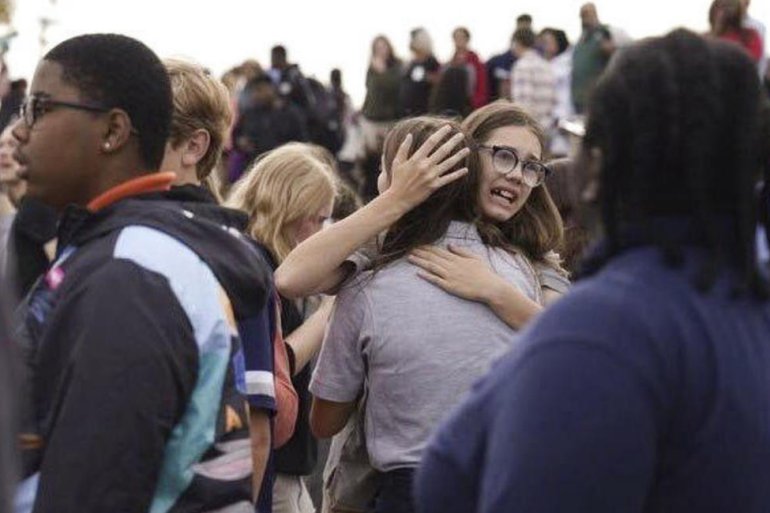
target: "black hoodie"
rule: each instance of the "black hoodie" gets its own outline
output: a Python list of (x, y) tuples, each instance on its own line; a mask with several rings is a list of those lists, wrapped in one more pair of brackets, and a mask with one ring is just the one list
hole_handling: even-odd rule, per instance
[[(58, 259), (30, 294), (20, 336), (26, 357), (29, 409), (23, 438), (25, 479), (20, 490), (34, 505), (35, 513), (130, 511), (207, 511), (228, 507), (235, 511), (252, 511), (251, 456), (243, 374), (245, 349), (261, 347), (259, 356), (270, 371), (273, 357), (266, 306), (270, 289), (269, 269), (253, 247), (241, 236), (239, 227), (224, 221), (233, 213), (220, 208), (221, 222), (213, 222), (215, 205), (207, 206), (212, 215), (204, 218), (180, 202), (170, 201), (158, 192), (122, 200), (95, 213), (76, 207), (67, 211), (60, 222)], [(274, 411), (276, 401), (266, 393), (261, 404), (250, 397), (251, 405)]]
[[(317, 461), (317, 442), (310, 432), (309, 425), (309, 418), (311, 399), (308, 388), (312, 372), (311, 365), (307, 365), (297, 375), (293, 371), (294, 356), (292, 348), (287, 343), (286, 347), (292, 369), (292, 383), (298, 396), (298, 415), (294, 433), (289, 441), (274, 452), (273, 457), (275, 472), (293, 475), (308, 475), (312, 473)], [(162, 193), (163, 197), (176, 202), (197, 215), (216, 222), (237, 227), (245, 233), (248, 223), (248, 216), (241, 211), (224, 208), (218, 205), (213, 195), (203, 187), (192, 185), (171, 187), (170, 191)], [(281, 324), (284, 337), (288, 336), (303, 323), (303, 318), (294, 301), (280, 295), (281, 309)], [(255, 241), (250, 241), (256, 246), (273, 272), (278, 265), (267, 248)]]

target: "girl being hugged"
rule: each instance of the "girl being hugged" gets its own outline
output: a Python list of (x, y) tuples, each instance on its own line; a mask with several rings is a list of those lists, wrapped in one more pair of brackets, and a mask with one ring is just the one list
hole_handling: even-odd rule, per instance
[[(418, 146), (412, 133), (403, 136), (402, 147), (379, 181), (380, 195), (353, 215), (305, 241), (292, 251), (275, 272), (276, 286), (286, 297), (297, 297), (334, 290), (349, 277), (372, 265), (372, 251), (360, 249), (427, 199), (460, 181), (465, 186), (464, 205), (454, 207), (453, 218), (475, 224), (486, 245), (504, 249), (523, 271), (515, 283), (504, 279), (477, 254), (451, 243), (444, 247), (431, 246), (443, 232), (425, 238), (410, 250), (409, 260), (422, 268), (420, 276), (450, 293), (485, 304), (513, 329), (519, 329), (548, 304), (566, 292), (569, 284), (556, 252), (563, 245), (563, 223), (551, 196), (542, 184), (549, 170), (542, 162), (544, 137), (541, 127), (522, 109), (504, 100), (480, 108), (465, 120), (461, 129), (471, 136), (471, 140), (459, 132), (447, 139), (453, 128), (446, 122), (433, 118), (434, 132), (410, 155), (410, 149)], [(478, 169), (468, 177), (468, 168), (457, 166), (468, 154)], [(393, 151), (395, 129), (385, 145)]]
[[(550, 289), (541, 276), (560, 277), (553, 250), (560, 242), (562, 230), (557, 210), (542, 185), (547, 169), (540, 161), (543, 153), (542, 134), (536, 123), (520, 109), (503, 103), (490, 106), (470, 116), (464, 127), (438, 118), (422, 117), (400, 122), (388, 135), (384, 147), (381, 203), (373, 203), (339, 224), (330, 238), (337, 237), (337, 253), (315, 258), (338, 266), (329, 273), (339, 279), (346, 271), (335, 258), (365, 232), (366, 216), (379, 209), (387, 215), (390, 201), (407, 210), (387, 227), (367, 270), (340, 290), (310, 389), (314, 396), (311, 425), (315, 435), (329, 437), (342, 430), (365, 386), (368, 393), (365, 415), (367, 451), (373, 467), (384, 473), (373, 511), (412, 511), (411, 478), (432, 431), (497, 357), (509, 349), (517, 336), (512, 328), (523, 324), (543, 307)], [(421, 203), (404, 191), (435, 190)], [(477, 133), (478, 145), (467, 133)], [(412, 180), (413, 187), (404, 187), (405, 179)], [(420, 204), (409, 210), (409, 200)], [(459, 144), (466, 148), (454, 153)]]

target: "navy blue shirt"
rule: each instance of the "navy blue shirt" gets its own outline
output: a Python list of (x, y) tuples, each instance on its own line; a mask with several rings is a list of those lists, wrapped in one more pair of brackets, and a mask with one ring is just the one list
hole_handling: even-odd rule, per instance
[(506, 51), (489, 59), (486, 64), (488, 80), (487, 81), (490, 101), (500, 98), (500, 83), (503, 81), (509, 81), (511, 72), (516, 60), (516, 58), (511, 51)]
[(503, 358), (434, 436), (425, 454), (417, 481), (417, 500), (421, 513), (514, 512), (540, 513), (569, 511), (598, 513), (715, 512), (765, 513), (770, 511), (770, 303), (734, 296), (730, 277), (725, 277), (707, 294), (699, 294), (692, 285), (692, 273), (702, 255), (688, 249), (684, 269), (666, 267), (658, 250), (647, 247), (630, 250), (612, 260), (600, 273), (582, 283), (538, 319), (523, 335), (519, 346)]

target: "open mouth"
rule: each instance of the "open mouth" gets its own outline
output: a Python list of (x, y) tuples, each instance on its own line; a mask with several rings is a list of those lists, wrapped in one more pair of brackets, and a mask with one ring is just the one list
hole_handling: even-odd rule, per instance
[(498, 188), (490, 190), (492, 195), (500, 198), (505, 201), (509, 204), (513, 204), (516, 198), (516, 194), (511, 191)]

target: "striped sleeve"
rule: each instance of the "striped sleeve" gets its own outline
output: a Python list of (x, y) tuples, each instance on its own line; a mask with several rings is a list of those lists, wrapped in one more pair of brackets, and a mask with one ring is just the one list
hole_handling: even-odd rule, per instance
[(271, 314), (276, 307), (272, 298), (266, 306), (255, 318), (240, 320), (238, 330), (241, 337), (245, 364), (244, 375), (246, 393), (249, 403), (252, 407), (266, 410), (272, 413), (276, 412), (276, 398), (273, 365), (273, 351), (272, 342), (276, 327)]

